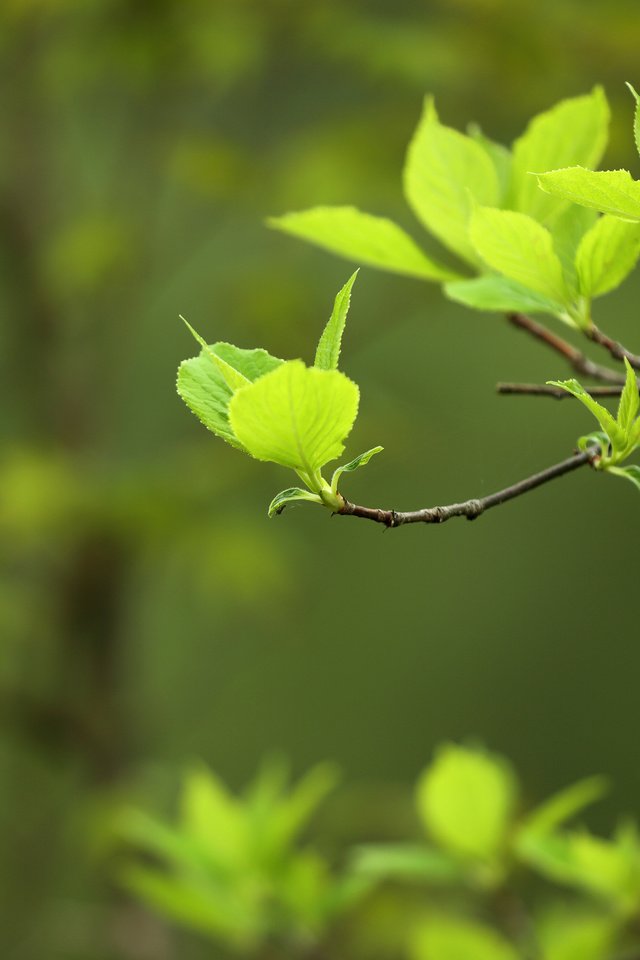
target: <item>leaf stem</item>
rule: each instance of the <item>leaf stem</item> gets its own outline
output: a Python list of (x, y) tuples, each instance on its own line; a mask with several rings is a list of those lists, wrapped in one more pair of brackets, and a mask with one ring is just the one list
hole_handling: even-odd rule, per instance
[(560, 462), (499, 491), (481, 498), (469, 500), (444, 506), (435, 506), (414, 511), (402, 512), (360, 506), (345, 500), (342, 508), (337, 512), (341, 515), (354, 516), (380, 523), (389, 528), (414, 523), (442, 523), (454, 517), (465, 517), (470, 520), (475, 519), (487, 510), (520, 496), (544, 484), (586, 465), (593, 465), (601, 454), (599, 446), (593, 446), (583, 452), (575, 453), (570, 457)]

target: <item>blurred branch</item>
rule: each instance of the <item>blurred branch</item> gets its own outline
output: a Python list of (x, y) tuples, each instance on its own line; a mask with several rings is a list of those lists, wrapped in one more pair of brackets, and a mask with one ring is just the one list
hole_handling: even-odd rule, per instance
[(358, 517), (383, 524), (388, 528), (414, 523), (442, 523), (454, 517), (464, 517), (471, 520), (475, 519), (487, 510), (520, 496), (544, 484), (586, 465), (592, 465), (601, 453), (596, 445), (583, 452), (576, 453), (565, 460), (497, 492), (478, 499), (473, 499), (444, 506), (436, 506), (408, 512), (400, 512), (360, 506), (353, 504), (346, 500), (339, 514)]
[(594, 325), (586, 331), (586, 335), (594, 342), (608, 350), (612, 357), (617, 360), (622, 361), (626, 358), (634, 369), (640, 370), (640, 356), (634, 354), (629, 351), (621, 344), (611, 338)]
[[(546, 384), (515, 383), (499, 382), (496, 386), (497, 393), (503, 395), (515, 395), (546, 396), (560, 400), (568, 399), (573, 395), (562, 389)], [(601, 386), (589, 387), (590, 395), (596, 397), (617, 397), (621, 395), (623, 389), (622, 385), (612, 385), (610, 386)]]

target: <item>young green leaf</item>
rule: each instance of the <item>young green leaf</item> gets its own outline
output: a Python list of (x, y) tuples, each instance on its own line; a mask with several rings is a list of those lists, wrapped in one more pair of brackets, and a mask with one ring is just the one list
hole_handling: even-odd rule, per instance
[(435, 760), (422, 776), (417, 787), (418, 810), (429, 833), (444, 848), (464, 857), (492, 860), (500, 853), (509, 827), (516, 794), (516, 785), (510, 769), (501, 759), (490, 754), (451, 744), (440, 749)]
[(596, 172), (577, 166), (537, 174), (537, 180), (543, 191), (554, 196), (564, 198), (574, 203), (634, 222), (640, 220), (640, 182), (633, 180), (629, 172), (625, 170), (603, 171)]
[(610, 440), (606, 433), (598, 430), (578, 438), (577, 444), (578, 448), (581, 452), (585, 452), (593, 447), (599, 447), (602, 452), (606, 455), (610, 444)]
[(583, 237), (594, 225), (598, 219), (597, 211), (570, 203), (566, 208), (559, 213), (554, 219), (551, 231), (553, 239), (554, 248), (561, 262), (566, 283), (572, 298), (576, 299), (580, 294), (576, 264), (576, 254)]
[(520, 841), (533, 834), (538, 835), (550, 833), (580, 812), (585, 808), (601, 798), (608, 792), (609, 784), (605, 777), (595, 776), (581, 780), (558, 792), (528, 815), (521, 827), (519, 833)]
[(315, 244), (350, 260), (400, 274), (427, 280), (444, 281), (458, 278), (459, 274), (434, 260), (422, 251), (409, 235), (389, 219), (364, 213), (351, 206), (336, 207), (318, 207), (305, 211), (288, 213), (282, 216), (269, 218), (267, 222), (270, 226)]
[(444, 285), (443, 289), (446, 296), (453, 301), (478, 310), (496, 312), (510, 312), (514, 311), (544, 313), (555, 315), (562, 313), (563, 309), (562, 304), (549, 299), (506, 277), (490, 274), (468, 280), (455, 281)]
[(609, 110), (605, 94), (599, 86), (590, 94), (562, 101), (549, 110), (535, 117), (513, 147), (513, 176), (510, 194), (512, 208), (529, 215), (542, 222), (556, 214), (563, 202), (556, 196), (552, 198), (539, 192), (533, 172), (543, 172), (577, 164), (589, 168), (598, 164), (604, 152), (608, 137)]
[(233, 394), (219, 369), (204, 351), (198, 357), (183, 361), (178, 368), (177, 392), (188, 407), (209, 430), (236, 448), (244, 450), (242, 443), (237, 439), (229, 421), (228, 411), (229, 403)]
[(640, 97), (632, 85), (627, 82), (627, 86), (631, 92), (634, 98), (636, 104), (634, 114), (634, 139), (638, 153), (640, 154)]
[(617, 416), (617, 421), (620, 428), (629, 434), (638, 413), (640, 405), (640, 398), (638, 386), (637, 375), (626, 357), (625, 356), (624, 361), (626, 369), (626, 381), (620, 398)]
[(357, 873), (380, 879), (424, 880), (439, 884), (464, 881), (464, 872), (458, 860), (443, 852), (423, 845), (399, 844), (387, 844), (383, 845), (366, 845), (356, 848), (353, 855), (353, 869)]
[(350, 304), (351, 291), (359, 271), (356, 271), (336, 296), (331, 316), (320, 338), (316, 352), (314, 366), (320, 369), (330, 370), (338, 368), (342, 337)]
[(493, 162), (499, 183), (499, 201), (503, 200), (508, 190), (511, 177), (512, 156), (510, 150), (505, 146), (487, 137), (477, 124), (471, 123), (467, 129), (468, 135), (484, 149)]
[(237, 391), (231, 399), (229, 413), (232, 430), (249, 453), (257, 459), (277, 463), (313, 477), (323, 465), (339, 456), (344, 450), (344, 440), (350, 431), (356, 418), (359, 396), (358, 387), (339, 371), (307, 368), (301, 360), (287, 361), (249, 386)]
[(626, 442), (626, 431), (622, 430), (613, 415), (604, 407), (592, 398), (577, 380), (571, 379), (564, 381), (548, 381), (548, 384), (565, 390), (581, 401), (595, 417), (603, 430), (607, 435), (613, 447), (615, 452), (624, 449)]
[(322, 505), (323, 501), (319, 496), (306, 489), (293, 487), (282, 491), (275, 496), (271, 502), (268, 509), (268, 516), (271, 518), (282, 513), (286, 506), (292, 502), (302, 500), (314, 502)]
[(515, 948), (500, 934), (487, 925), (459, 918), (433, 917), (419, 926), (414, 936), (410, 953), (411, 960), (519, 960), (519, 955)]
[(576, 267), (580, 291), (585, 296), (590, 298), (599, 296), (617, 287), (633, 269), (640, 254), (640, 223), (627, 222), (610, 215), (605, 215), (598, 219), (592, 228), (583, 237), (576, 252)]
[(500, 189), (495, 166), (486, 149), (470, 137), (441, 124), (433, 111), (425, 109), (409, 146), (403, 174), (405, 195), (409, 204), (423, 224), (451, 250), (474, 265), (478, 264), (478, 258), (469, 240), (467, 232), (469, 217), (473, 202), (493, 206), (499, 202)]
[(334, 471), (331, 482), (332, 493), (336, 493), (340, 476), (345, 472), (351, 472), (367, 464), (372, 457), (383, 450), (383, 446), (376, 446), (355, 458), (347, 464), (340, 466)]
[(551, 233), (530, 217), (521, 213), (478, 206), (473, 212), (470, 223), (469, 235), (475, 249), (480, 256), (490, 267), (509, 278), (555, 302), (564, 303), (567, 295), (560, 261), (554, 249)]
[(607, 472), (628, 479), (640, 492), (640, 466), (635, 464), (624, 467), (609, 467)]

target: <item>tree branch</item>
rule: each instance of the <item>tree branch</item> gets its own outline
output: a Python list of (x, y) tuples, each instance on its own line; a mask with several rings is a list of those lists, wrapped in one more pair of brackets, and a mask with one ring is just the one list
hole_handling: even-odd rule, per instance
[(576, 453), (567, 459), (544, 470), (497, 492), (478, 499), (471, 499), (461, 503), (426, 508), (414, 511), (402, 512), (359, 506), (346, 500), (343, 507), (337, 512), (341, 515), (358, 517), (380, 523), (389, 528), (412, 523), (442, 523), (454, 517), (465, 517), (470, 520), (475, 519), (487, 510), (520, 496), (550, 481), (586, 465), (592, 465), (600, 455), (600, 447), (594, 446), (583, 452)]
[[(573, 397), (566, 390), (546, 384), (510, 383), (501, 382), (496, 385), (497, 393), (503, 395), (514, 395), (547, 396), (555, 399), (562, 400)], [(611, 385), (609, 386), (592, 386), (588, 388), (591, 396), (598, 397), (617, 397), (621, 395), (623, 389), (623, 385)]]
[(594, 342), (608, 350), (612, 357), (617, 360), (622, 361), (626, 358), (634, 369), (640, 370), (640, 356), (634, 355), (621, 344), (611, 338), (594, 325), (586, 331), (586, 335)]
[(577, 373), (603, 382), (615, 384), (624, 384), (625, 378), (623, 374), (592, 361), (579, 350), (523, 313), (509, 313), (506, 318), (513, 325), (539, 340), (561, 355)]

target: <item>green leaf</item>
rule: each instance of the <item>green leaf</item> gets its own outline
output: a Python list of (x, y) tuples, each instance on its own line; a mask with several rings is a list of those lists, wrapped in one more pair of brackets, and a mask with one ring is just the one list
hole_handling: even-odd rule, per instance
[(561, 262), (566, 282), (572, 297), (577, 298), (580, 294), (578, 282), (578, 275), (575, 262), (578, 248), (583, 237), (598, 220), (598, 212), (575, 204), (570, 204), (555, 217), (551, 231), (555, 250)]
[(606, 455), (610, 442), (609, 437), (604, 433), (600, 431), (595, 431), (591, 433), (580, 437), (577, 442), (578, 448), (581, 452), (585, 452), (590, 448), (596, 446)]
[(355, 458), (347, 464), (340, 466), (334, 471), (331, 482), (331, 490), (336, 493), (340, 476), (345, 472), (352, 472), (368, 463), (372, 457), (384, 449), (382, 446), (376, 446)]
[(336, 296), (331, 316), (320, 338), (316, 352), (314, 366), (320, 369), (330, 370), (338, 368), (342, 337), (345, 326), (350, 304), (351, 291), (359, 271), (356, 271), (342, 288)]
[(538, 938), (542, 947), (544, 960), (609, 960), (614, 949), (617, 924), (616, 919), (607, 916), (589, 915), (567, 916), (562, 915), (549, 918), (537, 928)]
[(640, 154), (640, 97), (632, 85), (627, 82), (627, 86), (631, 92), (635, 100), (634, 125), (634, 139), (638, 153)]
[(563, 303), (567, 297), (561, 263), (554, 249), (552, 237), (549, 231), (525, 214), (485, 207), (476, 207), (471, 218), (469, 235), (474, 247), (485, 262), (498, 272), (553, 301)]
[(547, 834), (554, 830), (588, 806), (603, 797), (608, 792), (608, 781), (603, 777), (596, 776), (584, 779), (558, 792), (528, 815), (521, 827), (519, 833), (519, 839), (526, 841), (526, 837), (531, 834)]
[(206, 853), (213, 863), (228, 868), (240, 866), (245, 860), (248, 838), (241, 805), (237, 799), (231, 795), (220, 779), (211, 771), (202, 765), (186, 773), (181, 798), (181, 819), (185, 835), (191, 837)]
[(250, 385), (237, 391), (231, 400), (229, 408), (230, 422), (236, 436), (250, 454), (258, 460), (275, 462), (312, 477), (325, 464), (341, 455), (344, 449), (343, 441), (351, 430), (357, 414), (359, 395), (358, 387), (342, 373), (306, 367), (301, 360), (287, 361)]
[(562, 199), (543, 195), (537, 187), (534, 174), (578, 164), (587, 168), (595, 166), (600, 162), (608, 139), (609, 109), (603, 90), (597, 86), (590, 94), (562, 101), (547, 111), (535, 117), (513, 147), (513, 176), (510, 194), (513, 208), (529, 215), (542, 222), (547, 221), (562, 207)]
[(267, 220), (270, 226), (315, 244), (350, 260), (393, 272), (422, 279), (441, 281), (456, 279), (459, 274), (427, 256), (407, 233), (389, 219), (364, 213), (351, 206), (336, 207), (318, 207), (305, 211), (291, 213)]
[(286, 506), (292, 502), (302, 500), (323, 504), (322, 499), (317, 495), (306, 489), (293, 487), (283, 490), (274, 497), (269, 506), (268, 511), (269, 519), (282, 513)]
[(457, 917), (453, 920), (444, 917), (431, 919), (418, 928), (414, 936), (410, 953), (412, 960), (519, 960), (519, 956), (515, 948), (504, 938), (491, 927)]
[(628, 275), (634, 267), (640, 254), (640, 223), (630, 223), (609, 215), (603, 215), (583, 237), (578, 247), (576, 257), (576, 266), (580, 291), (583, 295), (590, 298), (602, 295), (617, 287)]
[(628, 479), (640, 492), (640, 466), (633, 464), (625, 467), (609, 467), (606, 472), (618, 476)]
[(198, 357), (183, 361), (178, 370), (177, 392), (189, 408), (207, 428), (238, 449), (246, 449), (235, 435), (229, 422), (228, 409), (235, 387), (230, 384), (236, 382), (240, 386), (244, 386), (281, 365), (283, 361), (272, 356), (263, 349), (242, 349), (221, 341), (208, 346), (193, 329), (189, 327), (198, 341), (204, 345)]
[(506, 277), (490, 274), (468, 280), (455, 281), (447, 284), (442, 288), (449, 299), (475, 309), (494, 312), (510, 312), (515, 311), (545, 313), (556, 315), (562, 311), (562, 304), (549, 299)]
[(444, 848), (464, 857), (492, 860), (500, 853), (508, 829), (515, 799), (516, 786), (512, 773), (502, 759), (485, 752), (469, 749), (452, 744), (441, 748), (435, 760), (422, 776), (417, 787), (418, 810), (429, 833)]
[(595, 172), (576, 166), (537, 175), (538, 182), (543, 191), (555, 196), (564, 198), (574, 203), (634, 222), (640, 220), (640, 182), (633, 180), (629, 172), (625, 170), (605, 171)]
[(505, 146), (488, 138), (477, 124), (469, 124), (468, 129), (468, 135), (484, 149), (493, 162), (500, 187), (499, 200), (503, 199), (508, 191), (511, 175), (512, 158), (510, 150)]
[(367, 845), (355, 848), (352, 866), (354, 871), (376, 879), (420, 880), (439, 884), (446, 883), (459, 882), (465, 878), (459, 863), (441, 851), (429, 848), (423, 845), (399, 844)]
[(434, 112), (427, 109), (424, 112), (409, 146), (403, 174), (405, 194), (408, 202), (422, 223), (451, 250), (475, 266), (479, 261), (468, 237), (468, 222), (473, 203), (495, 206), (499, 201), (500, 188), (494, 163), (484, 147), (470, 137), (440, 124)]
[(620, 398), (617, 416), (617, 421), (620, 428), (629, 434), (640, 407), (640, 398), (638, 386), (637, 375), (626, 357), (625, 356), (624, 361), (626, 369), (626, 381)]
[(626, 441), (626, 434), (619, 426), (616, 420), (608, 410), (591, 397), (578, 381), (574, 379), (564, 381), (548, 381), (549, 385), (555, 386), (565, 390), (581, 401), (597, 419), (602, 429), (607, 435), (615, 451), (624, 448)]

